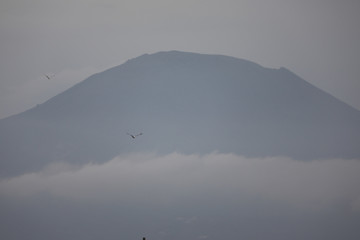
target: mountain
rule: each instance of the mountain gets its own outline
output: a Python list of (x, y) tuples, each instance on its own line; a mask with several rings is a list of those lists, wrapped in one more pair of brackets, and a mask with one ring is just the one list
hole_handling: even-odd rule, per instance
[[(91, 76), (68, 90), (25, 112), (0, 120), (0, 177), (4, 178), (38, 170), (50, 163), (60, 161), (74, 164), (97, 163), (105, 162), (118, 155), (134, 152), (148, 152), (167, 153), (174, 152), (203, 154), (216, 151), (234, 153), (252, 157), (277, 156), (287, 156), (301, 160), (309, 160), (323, 158), (360, 158), (360, 112), (307, 82), (285, 68), (275, 69), (265, 68), (255, 63), (227, 56), (190, 53), (172, 51), (145, 55), (132, 59), (121, 65)], [(126, 132), (133, 133), (144, 132), (142, 136), (132, 139)]]

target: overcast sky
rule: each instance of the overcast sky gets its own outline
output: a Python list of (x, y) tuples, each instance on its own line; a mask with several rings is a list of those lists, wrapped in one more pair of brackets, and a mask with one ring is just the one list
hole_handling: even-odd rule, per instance
[[(103, 164), (90, 164), (79, 167), (59, 162), (50, 164), (40, 171), (0, 180), (0, 237), (6, 239), (72, 239), (76, 240), (107, 239), (136, 240), (146, 236), (148, 240), (221, 239), (360, 239), (359, 223), (360, 219), (360, 160), (325, 159), (305, 162), (281, 157), (251, 159), (233, 154), (215, 153), (200, 156), (172, 153), (165, 156), (148, 153), (136, 153), (126, 156), (119, 156)], [(43, 102), (93, 74), (117, 65), (145, 53), (174, 50), (226, 55), (246, 59), (271, 68), (285, 67), (301, 77), (360, 110), (360, 27), (360, 0), (115, 0), (1, 0), (0, 5), (0, 119), (21, 112)], [(52, 76), (49, 81), (44, 74)]]
[[(41, 103), (94, 73), (101, 71), (142, 54), (168, 50), (174, 50), (221, 54), (247, 59), (272, 68), (285, 67), (306, 80), (318, 86), (360, 110), (360, 60), (360, 27), (360, 2), (356, 0), (218, 0), (120, 0), (31, 0), (2, 0), (0, 4), (0, 118), (15, 114)], [(56, 74), (50, 81), (43, 74)]]

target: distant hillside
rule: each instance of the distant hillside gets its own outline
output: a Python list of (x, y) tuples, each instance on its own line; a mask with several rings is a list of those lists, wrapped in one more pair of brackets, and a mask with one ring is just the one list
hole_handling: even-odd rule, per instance
[[(208, 55), (170, 51), (137, 57), (121, 65), (91, 76), (80, 83), (40, 105), (20, 114), (0, 120), (0, 177), (7, 177), (38, 170), (50, 163), (60, 161), (81, 164), (92, 162), (99, 163), (107, 161), (117, 155), (140, 151), (147, 152), (169, 153), (174, 151), (185, 153), (231, 152), (251, 157), (274, 156), (288, 156), (301, 160), (308, 160), (320, 158), (360, 158), (360, 112), (310, 84), (284, 68), (270, 69), (248, 61), (220, 55)], [(143, 136), (133, 139), (127, 133), (144, 132)]]

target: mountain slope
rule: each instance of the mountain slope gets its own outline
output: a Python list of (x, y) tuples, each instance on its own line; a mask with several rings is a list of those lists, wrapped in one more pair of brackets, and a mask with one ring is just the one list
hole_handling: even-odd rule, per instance
[[(225, 56), (188, 53), (172, 51), (140, 56), (123, 64), (92, 76), (80, 83), (40, 105), (20, 114), (0, 120), (0, 138), (1, 178), (38, 170), (51, 162), (62, 161), (78, 164), (93, 162), (105, 162), (117, 155), (138, 151), (153, 151), (161, 153), (167, 153), (175, 151), (187, 153), (230, 152), (255, 157), (284, 155), (303, 160), (309, 160), (317, 158), (360, 158), (360, 113), (356, 110), (303, 80), (286, 69), (269, 69), (248, 61)], [(132, 141), (126, 133), (144, 131), (144, 135)]]

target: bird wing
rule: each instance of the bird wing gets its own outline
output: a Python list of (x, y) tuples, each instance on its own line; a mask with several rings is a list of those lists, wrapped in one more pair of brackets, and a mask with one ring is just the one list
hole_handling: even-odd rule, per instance
[(126, 134), (129, 135), (133, 138), (135, 138), (135, 136), (129, 133)]

